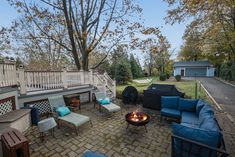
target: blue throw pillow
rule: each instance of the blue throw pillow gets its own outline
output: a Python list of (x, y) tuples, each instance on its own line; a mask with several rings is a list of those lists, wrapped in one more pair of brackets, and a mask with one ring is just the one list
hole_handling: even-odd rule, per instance
[(71, 112), (68, 107), (62, 106), (64, 107), (58, 107), (56, 111), (60, 117), (62, 117), (66, 115), (71, 113)]
[(179, 106), (178, 107), (180, 111), (195, 112), (196, 111), (196, 107), (198, 100), (199, 99), (186, 99), (180, 98), (179, 101)]
[(164, 108), (178, 109), (178, 106), (179, 96), (161, 96), (161, 107)]
[(106, 98), (102, 100), (101, 103), (102, 105), (109, 104), (110, 104), (110, 99), (108, 98)]
[(206, 102), (201, 99), (199, 99), (196, 106), (196, 112), (198, 116), (200, 112), (203, 107), (206, 103)]
[(212, 147), (217, 148), (217, 147), (220, 142), (221, 136), (220, 132), (216, 131), (212, 131), (199, 129), (188, 127), (175, 123), (173, 123), (172, 126), (172, 130), (173, 134), (174, 134), (181, 137), (198, 142)]

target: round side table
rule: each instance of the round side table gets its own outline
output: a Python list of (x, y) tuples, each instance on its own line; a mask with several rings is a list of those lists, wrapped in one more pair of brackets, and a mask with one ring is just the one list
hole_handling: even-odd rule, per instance
[(44, 139), (44, 132), (49, 131), (47, 130), (51, 130), (51, 133), (54, 138), (54, 127), (58, 126), (57, 125), (57, 124), (54, 119), (53, 117), (49, 117), (51, 118), (47, 118), (42, 120), (38, 122), (38, 127), (40, 134), (40, 138), (42, 142)]

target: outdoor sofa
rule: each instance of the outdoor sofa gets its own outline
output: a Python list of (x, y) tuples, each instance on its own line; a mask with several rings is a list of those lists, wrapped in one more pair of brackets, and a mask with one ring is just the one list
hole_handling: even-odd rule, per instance
[(162, 101), (161, 118), (164, 117), (177, 118), (180, 122), (180, 124), (176, 123), (172, 123), (172, 157), (214, 157), (221, 156), (225, 157), (229, 155), (226, 152), (223, 138), (222, 131), (214, 115), (212, 107), (206, 102), (200, 99), (184, 99), (177, 96), (170, 96), (172, 97), (163, 96), (161, 100)]
[(176, 85), (162, 84), (152, 84), (145, 90), (144, 90), (143, 107), (148, 108), (154, 109), (157, 110), (161, 110), (161, 96), (179, 96), (183, 98), (185, 94), (177, 89), (175, 86)]

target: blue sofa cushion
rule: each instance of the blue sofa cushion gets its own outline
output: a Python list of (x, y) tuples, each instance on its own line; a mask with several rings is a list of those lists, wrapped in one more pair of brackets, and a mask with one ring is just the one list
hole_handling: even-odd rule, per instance
[(194, 125), (199, 127), (199, 118), (196, 113), (192, 112), (182, 112), (181, 117), (181, 123), (186, 123)]
[(84, 153), (82, 157), (108, 157), (103, 154), (96, 152), (90, 151), (88, 151)]
[(205, 120), (203, 119), (209, 118), (213, 118), (214, 117), (214, 113), (212, 107), (210, 105), (206, 104), (202, 107), (202, 108), (200, 112), (199, 113), (199, 125)]
[(203, 107), (206, 103), (206, 102), (201, 99), (199, 99), (196, 106), (196, 112), (198, 116), (200, 112)]
[(186, 99), (180, 98), (179, 101), (179, 106), (178, 107), (180, 111), (197, 112), (196, 111), (196, 107), (198, 100), (199, 99)]
[(160, 107), (164, 108), (177, 109), (178, 109), (178, 106), (179, 96), (162, 96), (161, 99), (161, 104), (162, 106)]
[(216, 120), (214, 119), (216, 118), (211, 117), (209, 118), (205, 118), (200, 125), (199, 128), (212, 131), (218, 131), (219, 133), (220, 129)]
[[(173, 123), (172, 126), (172, 130), (173, 134), (174, 134), (181, 137), (198, 142), (209, 146), (217, 148), (218, 145), (220, 141), (221, 137), (221, 136), (220, 132), (214, 131), (205, 130), (192, 128), (191, 127), (187, 127), (176, 123)], [(179, 142), (178, 144), (180, 144)]]
[(161, 111), (161, 115), (164, 116), (174, 118), (180, 118), (181, 116), (181, 114), (179, 110), (167, 108), (162, 108)]

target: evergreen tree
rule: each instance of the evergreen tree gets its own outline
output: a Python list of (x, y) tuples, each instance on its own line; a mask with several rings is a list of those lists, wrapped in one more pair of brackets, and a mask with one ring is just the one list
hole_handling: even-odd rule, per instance
[(115, 70), (115, 76), (117, 83), (122, 84), (126, 84), (127, 82), (128, 81), (132, 79), (131, 66), (129, 62), (128, 62), (124, 59), (123, 59), (119, 61), (115, 67), (116, 67)]
[(142, 70), (140, 65), (139, 62), (138, 63), (136, 59), (135, 59), (133, 54), (131, 54), (130, 59), (131, 70), (133, 78), (137, 78), (141, 77), (142, 73)]

